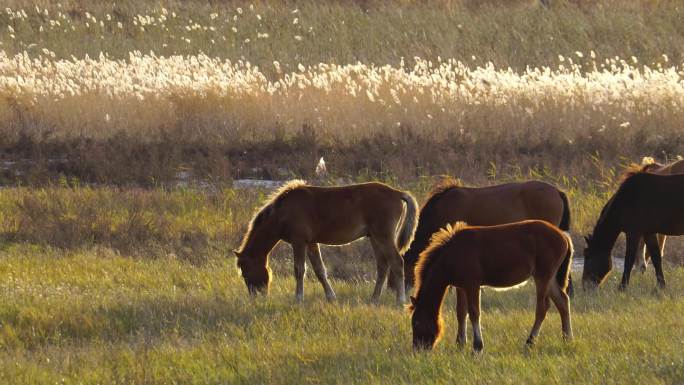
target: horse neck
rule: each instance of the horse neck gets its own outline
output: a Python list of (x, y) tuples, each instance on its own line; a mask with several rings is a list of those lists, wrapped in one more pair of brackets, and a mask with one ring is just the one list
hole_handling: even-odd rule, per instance
[(419, 258), (421, 250), (423, 250), (428, 246), (429, 237), (426, 231), (422, 231), (420, 232), (417, 230), (408, 250), (404, 254), (404, 260), (412, 265), (416, 264)]
[(435, 318), (435, 322), (439, 317), (440, 311), (449, 281), (447, 273), (448, 269), (441, 268), (442, 261), (436, 261), (430, 268), (426, 275), (421, 281), (421, 285), (416, 298), (416, 310), (426, 312)]
[(616, 206), (614, 197), (607, 204), (607, 206), (603, 214), (597, 222), (592, 235), (592, 243), (597, 249), (611, 251), (619, 235), (620, 231), (618, 220), (618, 214), (619, 210)]
[(276, 228), (268, 221), (267, 221), (251, 231), (243, 248), (241, 251), (242, 254), (250, 258), (257, 259), (264, 259), (264, 264), (269, 253), (280, 239), (280, 235)]
[(421, 219), (418, 224), (412, 241), (409, 248), (404, 255), (405, 260), (415, 265), (419, 258), (421, 252), (429, 245), (432, 234), (439, 230), (440, 226), (434, 226), (434, 217), (433, 208), (426, 210), (424, 209), (419, 215)]

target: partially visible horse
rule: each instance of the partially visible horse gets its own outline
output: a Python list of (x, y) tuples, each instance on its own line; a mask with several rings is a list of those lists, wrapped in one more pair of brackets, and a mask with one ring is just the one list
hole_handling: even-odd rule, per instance
[(550, 305), (549, 299), (554, 302), (561, 315), (563, 336), (572, 338), (569, 300), (566, 291), (571, 264), (573, 249), (570, 237), (548, 222), (536, 220), (528, 220), (520, 222), (488, 227), (469, 226), (461, 222), (442, 230), (434, 235), (428, 248), (421, 254), (416, 270), (416, 282), (415, 297), (411, 297), (412, 304), (409, 308), (412, 312), (413, 347), (431, 349), (440, 337), (442, 328), (441, 307), (447, 289), (450, 285), (457, 287), (458, 345), (466, 343), (466, 316), (470, 316), (473, 329), (475, 351), (482, 351), (483, 345), (479, 319), (480, 311), (480, 287), (484, 285), (501, 288), (511, 287), (523, 283), (530, 277), (534, 278), (536, 289), (536, 318), (526, 344), (533, 344)]
[[(633, 164), (628, 167), (623, 175), (623, 179), (640, 172), (647, 172), (660, 175), (671, 175), (684, 173), (684, 160), (680, 159), (676, 161), (666, 164), (662, 164), (655, 162), (653, 158), (648, 157), (644, 157), (641, 164)], [(635, 262), (636, 266), (644, 273), (645, 271), (651, 256), (642, 238), (638, 247), (639, 251)], [(664, 256), (664, 251), (666, 236), (662, 234), (656, 234), (657, 239), (661, 256)]]
[(274, 246), (281, 240), (291, 243), (294, 256), (294, 271), (296, 279), (296, 300), (303, 301), (303, 281), (305, 273), (305, 258), (307, 254), (318, 280), (323, 286), (326, 296), (330, 300), (335, 299), (335, 294), (328, 281), (318, 244), (343, 245), (363, 237), (369, 237), (377, 263), (377, 279), (372, 299), (375, 303), (379, 300), (389, 267), (398, 302), (405, 303), (405, 291), (403, 285), (403, 261), (399, 253), (407, 247), (413, 238), (417, 220), (417, 203), (410, 193), (394, 189), (382, 183), (367, 183), (337, 187), (322, 187), (310, 186), (302, 181), (291, 181), (275, 193), (253, 218), (238, 250), (234, 251), (237, 257), (237, 263), (250, 293), (267, 292), (271, 277), (268, 261), (268, 255)]
[(684, 175), (658, 175), (646, 172), (639, 172), (625, 178), (614, 195), (609, 200), (604, 207), (592, 233), (585, 238), (587, 245), (584, 251), (585, 260), (584, 264), (583, 281), (584, 285), (594, 287), (603, 283), (612, 268), (611, 252), (620, 233), (624, 232), (626, 236), (626, 249), (623, 274), (620, 288), (625, 289), (628, 285), (632, 268), (635, 261), (641, 238), (645, 241), (655, 269), (658, 286), (665, 287), (665, 281), (662, 269), (662, 259), (656, 235), (684, 235)]
[[(463, 187), (457, 180), (446, 178), (435, 186), (421, 209), (418, 224), (413, 242), (404, 255), (404, 269), (405, 285), (408, 291), (414, 284), (414, 268), (422, 251), (426, 248), (433, 233), (451, 223), (462, 221), (474, 226), (489, 226), (515, 222), (528, 219), (545, 220), (567, 232), (570, 228), (570, 210), (567, 195), (550, 184), (539, 181), (530, 181), (518, 183), (510, 183), (487, 187), (475, 188)], [(572, 281), (568, 292), (572, 293)]]

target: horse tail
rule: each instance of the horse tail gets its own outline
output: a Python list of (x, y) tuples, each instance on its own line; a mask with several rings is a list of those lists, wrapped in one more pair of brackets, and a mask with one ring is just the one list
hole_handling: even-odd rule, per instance
[(569, 295), (572, 295), (572, 283), (570, 275), (574, 250), (572, 239), (568, 233), (562, 233), (567, 243), (567, 251), (563, 261), (557, 272), (556, 277), (557, 282), (561, 289)]
[(570, 224), (571, 222), (569, 202), (567, 196), (564, 192), (559, 190), (559, 194), (561, 198), (563, 205), (563, 210), (562, 217), (560, 223), (558, 227), (563, 231), (568, 232), (570, 229)]
[(416, 199), (409, 192), (403, 192), (401, 198), (406, 205), (406, 210), (397, 238), (397, 247), (400, 254), (402, 254), (407, 250), (413, 239), (417, 225), (418, 211), (418, 205)]

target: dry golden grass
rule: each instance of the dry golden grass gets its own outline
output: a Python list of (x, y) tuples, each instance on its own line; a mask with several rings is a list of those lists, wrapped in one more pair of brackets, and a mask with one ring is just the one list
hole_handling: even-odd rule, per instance
[(555, 68), (531, 68), (523, 72), (498, 69), (493, 66), (477, 67), (458, 61), (431, 62), (415, 58), (412, 64), (398, 67), (367, 64), (301, 66), (297, 72), (283, 73), (272, 81), (258, 68), (242, 61), (232, 62), (201, 56), (167, 58), (133, 53), (126, 62), (104, 58), (79, 60), (54, 60), (44, 56), (34, 59), (25, 54), (10, 57), (0, 52), (0, 115), (5, 116), (2, 127), (5, 134), (31, 134), (58, 138), (83, 137), (102, 139), (124, 133), (143, 141), (155, 141), (162, 132), (180, 128), (184, 140), (219, 142), (262, 139), (295, 134), (305, 127), (311, 127), (320, 138), (350, 142), (380, 133), (392, 135), (408, 130), (423, 136), (456, 137), (466, 143), (534, 146), (582, 141), (592, 138), (609, 137), (614, 145), (621, 148), (671, 142), (684, 126), (684, 71), (677, 65), (651, 67), (639, 64), (636, 59), (599, 62), (592, 60), (593, 53), (577, 53), (571, 58), (560, 58), (562, 64)]

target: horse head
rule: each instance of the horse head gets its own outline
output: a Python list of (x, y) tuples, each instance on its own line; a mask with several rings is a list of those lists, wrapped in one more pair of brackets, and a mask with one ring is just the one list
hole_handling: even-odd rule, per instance
[(262, 294), (267, 295), (268, 293), (271, 276), (271, 270), (266, 264), (256, 263), (257, 261), (253, 258), (249, 258), (244, 255), (244, 252), (239, 252), (235, 250), (233, 251), (237, 258), (237, 267), (242, 276), (251, 295)]
[(595, 289), (603, 283), (607, 277), (612, 267), (611, 255), (610, 251), (602, 250), (594, 244), (592, 234), (588, 234), (585, 238), (587, 246), (584, 250), (584, 267), (582, 280), (584, 289)]

